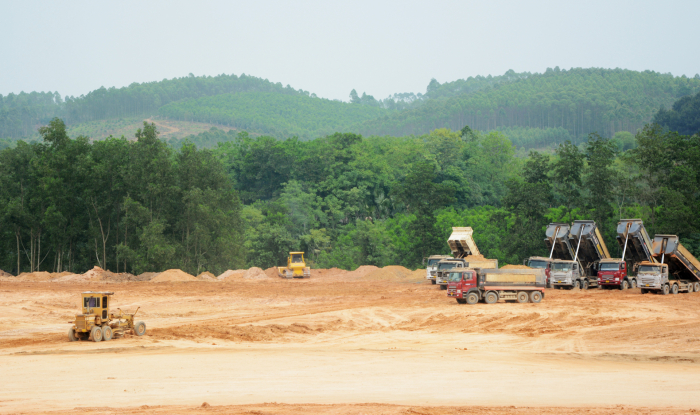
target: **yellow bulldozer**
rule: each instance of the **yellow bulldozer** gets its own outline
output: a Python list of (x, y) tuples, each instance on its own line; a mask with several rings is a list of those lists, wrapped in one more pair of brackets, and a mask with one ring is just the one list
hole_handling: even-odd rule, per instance
[(280, 277), (285, 278), (310, 278), (310, 268), (306, 266), (304, 258), (304, 252), (290, 252), (288, 258), (286, 267), (278, 267), (278, 273)]
[(121, 309), (117, 308), (120, 313), (110, 313), (109, 309), (111, 302), (113, 292), (95, 292), (90, 291), (82, 293), (82, 313), (76, 315), (75, 321), (71, 322), (73, 325), (68, 332), (68, 337), (70, 341), (86, 340), (91, 340), (95, 342), (111, 340), (114, 336), (122, 336), (125, 332), (129, 331), (138, 336), (143, 336), (146, 331), (146, 326), (144, 322), (140, 321), (135, 323), (134, 318), (140, 307), (133, 313), (124, 313)]

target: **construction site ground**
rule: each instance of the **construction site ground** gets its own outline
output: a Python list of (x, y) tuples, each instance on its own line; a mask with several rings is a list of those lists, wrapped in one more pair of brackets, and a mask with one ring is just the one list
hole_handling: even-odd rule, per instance
[[(576, 413), (670, 414), (700, 412), (700, 293), (672, 295), (641, 295), (639, 289), (624, 291), (570, 291), (548, 290), (541, 304), (510, 303), (459, 305), (434, 285), (415, 277), (350, 278), (346, 272), (313, 269), (311, 279), (295, 280), (272, 278), (182, 282), (25, 282), (6, 279), (0, 282), (0, 413), (117, 413), (352, 414), (495, 414)], [(142, 337), (128, 336), (107, 342), (67, 342), (67, 331), (78, 309), (80, 291), (115, 291), (112, 307), (130, 311), (141, 306), (137, 319), (147, 323), (147, 334)]]

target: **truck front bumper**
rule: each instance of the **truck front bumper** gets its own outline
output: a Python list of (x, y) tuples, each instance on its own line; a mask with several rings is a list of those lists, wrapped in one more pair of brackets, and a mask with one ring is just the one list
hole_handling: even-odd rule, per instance
[(463, 298), (463, 294), (460, 290), (452, 288), (448, 288), (448, 290), (447, 294), (449, 297), (458, 298), (460, 299)]

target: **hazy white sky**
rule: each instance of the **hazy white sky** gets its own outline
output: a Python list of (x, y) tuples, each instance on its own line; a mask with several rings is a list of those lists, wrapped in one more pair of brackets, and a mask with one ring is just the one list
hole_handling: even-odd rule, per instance
[(110, 87), (188, 75), (249, 74), (313, 92), (322, 97), (347, 100), (351, 88), (382, 98), (397, 92), (423, 92), (432, 77), (442, 82), (479, 75), (500, 75), (508, 70), (542, 72), (548, 67), (598, 67), (656, 71), (691, 77), (700, 72), (700, 51), (696, 17), (700, 16), (700, 1), (441, 1), (202, 1), (18, 1), (0, 0), (0, 94), (24, 91), (57, 91), (63, 95), (81, 95), (101, 86)]

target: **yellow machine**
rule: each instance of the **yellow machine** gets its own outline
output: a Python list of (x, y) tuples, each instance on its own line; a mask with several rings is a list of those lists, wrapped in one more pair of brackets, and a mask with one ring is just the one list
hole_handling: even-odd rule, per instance
[(146, 324), (141, 321), (134, 324), (134, 317), (140, 307), (133, 313), (123, 313), (121, 309), (117, 308), (118, 314), (108, 312), (113, 292), (82, 292), (82, 314), (77, 314), (73, 325), (68, 332), (69, 341), (90, 340), (97, 342), (104, 340), (109, 341), (115, 336), (122, 336), (127, 330), (138, 336), (145, 335), (146, 329)]
[(280, 277), (287, 278), (310, 278), (310, 268), (306, 266), (304, 259), (304, 252), (290, 252), (289, 254), (287, 266), (285, 267), (278, 267), (278, 272)]

